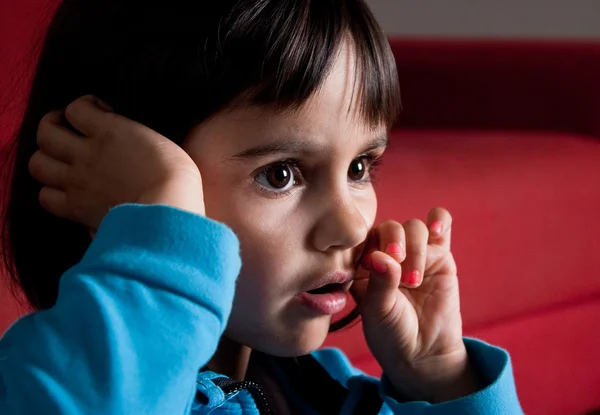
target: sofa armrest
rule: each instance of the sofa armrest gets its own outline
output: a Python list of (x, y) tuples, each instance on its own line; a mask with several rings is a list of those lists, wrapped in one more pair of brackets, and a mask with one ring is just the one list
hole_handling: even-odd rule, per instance
[(432, 128), (548, 130), (572, 132), (600, 137), (600, 41), (508, 40), (448, 40), (391, 38), (390, 42), (397, 61), (403, 97), (403, 110), (399, 120), (399, 128)]

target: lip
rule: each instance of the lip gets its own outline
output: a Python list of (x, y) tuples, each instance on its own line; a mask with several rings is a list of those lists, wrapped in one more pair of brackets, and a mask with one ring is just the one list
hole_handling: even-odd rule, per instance
[(304, 292), (312, 291), (327, 285), (334, 284), (346, 285), (353, 281), (355, 276), (355, 271), (336, 271), (327, 274), (314, 283), (310, 286), (305, 287)]
[(299, 296), (302, 305), (319, 314), (326, 315), (333, 315), (343, 311), (346, 306), (347, 300), (347, 294), (345, 290), (340, 287), (330, 292), (323, 294), (313, 294), (306, 292), (301, 293)]
[[(304, 287), (305, 289), (298, 296), (302, 305), (316, 313), (322, 315), (334, 315), (344, 310), (348, 299), (347, 294), (351, 284), (355, 276), (355, 271), (340, 271), (329, 272), (317, 280), (313, 279), (312, 285)], [(331, 288), (333, 289), (327, 293), (315, 294), (309, 292), (331, 284), (338, 285)]]

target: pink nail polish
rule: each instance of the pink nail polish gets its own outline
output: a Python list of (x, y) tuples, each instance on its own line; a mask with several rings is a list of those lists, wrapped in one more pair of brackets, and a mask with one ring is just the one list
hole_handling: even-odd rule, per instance
[(443, 230), (443, 225), (441, 221), (436, 221), (431, 224), (430, 229), (439, 234), (441, 234)]
[(420, 272), (416, 270), (413, 270), (403, 274), (402, 278), (402, 282), (407, 285), (412, 286), (419, 285), (421, 281), (421, 277)]
[(376, 272), (380, 274), (384, 274), (386, 273), (388, 268), (386, 263), (374, 260), (372, 261), (373, 267), (373, 268)]

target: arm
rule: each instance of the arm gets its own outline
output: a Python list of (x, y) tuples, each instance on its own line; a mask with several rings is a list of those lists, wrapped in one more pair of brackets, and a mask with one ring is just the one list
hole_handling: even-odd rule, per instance
[[(367, 400), (365, 408), (373, 412), (370, 408), (380, 408), (379, 415), (454, 414), (502, 415), (516, 415), (523, 414), (516, 391), (510, 358), (506, 351), (475, 339), (463, 338), (471, 363), (483, 381), (482, 388), (476, 392), (459, 398), (438, 403), (433, 403), (422, 400), (396, 400), (397, 393), (385, 375), (380, 380), (366, 375), (352, 365), (346, 356), (338, 349), (322, 349), (312, 354), (331, 376), (349, 390), (349, 397), (342, 414), (356, 413), (356, 406), (359, 402)], [(372, 389), (379, 390), (379, 395), (370, 393)]]
[(478, 340), (466, 338), (464, 340), (471, 364), (483, 382), (483, 387), (476, 392), (457, 399), (433, 404), (425, 401), (399, 402), (393, 397), (397, 395), (384, 375), (380, 385), (380, 393), (385, 402), (384, 407), (393, 414), (458, 414), (469, 413), (484, 415), (502, 415), (507, 414), (516, 415), (523, 414), (518, 398), (514, 381), (511, 362), (507, 352)]
[(62, 276), (58, 300), (52, 309), (31, 314), (17, 322), (0, 341), (0, 413), (89, 414), (183, 414), (188, 412), (194, 397), (197, 372), (212, 356), (228, 319), (233, 298), (235, 281), (240, 268), (239, 245), (233, 233), (225, 226), (200, 216), (164, 206), (125, 205), (114, 209), (105, 217), (92, 244), (81, 262)]

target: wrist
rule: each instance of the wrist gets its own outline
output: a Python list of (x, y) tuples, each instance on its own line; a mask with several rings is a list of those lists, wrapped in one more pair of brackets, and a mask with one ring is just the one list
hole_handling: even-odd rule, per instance
[(465, 347), (461, 351), (441, 357), (430, 358), (427, 362), (401, 369), (387, 375), (395, 394), (395, 398), (400, 402), (419, 401), (426, 401), (432, 403), (439, 403), (457, 399), (475, 393), (483, 388), (484, 384), (468, 358)]
[(192, 177), (185, 180), (171, 180), (146, 192), (140, 196), (136, 202), (142, 204), (146, 204), (150, 205), (155, 204), (167, 205), (176, 208), (205, 216), (205, 209), (203, 195), (202, 183), (199, 177), (196, 179)]

